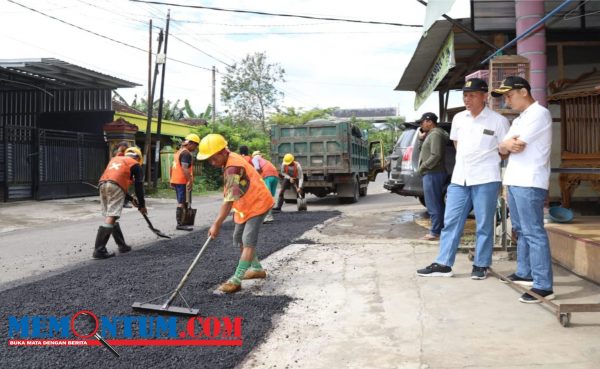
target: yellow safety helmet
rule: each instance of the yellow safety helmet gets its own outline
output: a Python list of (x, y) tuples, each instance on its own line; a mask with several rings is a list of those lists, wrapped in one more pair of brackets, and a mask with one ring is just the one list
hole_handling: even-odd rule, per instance
[(137, 147), (130, 147), (125, 150), (125, 156), (133, 156), (137, 157), (136, 159), (140, 165), (143, 161), (143, 158), (141, 150)]
[(199, 146), (199, 152), (197, 156), (197, 160), (205, 160), (227, 147), (227, 142), (223, 136), (219, 134), (208, 134), (200, 141)]
[(252, 154), (253, 157), (258, 155), (262, 155), (260, 151), (254, 151)]
[(293, 162), (295, 158), (294, 157), (291, 153), (288, 153), (284, 155), (283, 162), (285, 165), (289, 165)]
[(197, 134), (191, 133), (185, 137), (185, 141), (189, 141), (193, 142), (197, 144), (200, 144), (200, 138)]

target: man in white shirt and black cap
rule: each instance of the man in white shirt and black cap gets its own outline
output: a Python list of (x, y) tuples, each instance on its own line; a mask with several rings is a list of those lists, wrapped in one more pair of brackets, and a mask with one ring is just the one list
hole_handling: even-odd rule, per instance
[[(549, 300), (554, 299), (552, 265), (548, 237), (544, 227), (543, 216), (543, 209), (548, 192), (550, 172), (550, 160), (552, 137), (552, 118), (550, 112), (531, 97), (531, 87), (527, 80), (517, 76), (510, 76), (505, 79), (499, 88), (492, 91), (492, 95), (496, 97), (504, 96), (507, 105), (520, 112), (519, 117), (515, 118), (499, 149), (502, 154), (509, 154), (508, 164), (504, 175), (503, 183), (508, 186), (508, 201), (512, 226), (518, 235), (517, 248), (517, 270), (507, 278), (521, 285), (532, 286), (531, 291)], [(537, 303), (542, 302), (526, 292), (520, 297), (520, 301), (526, 303)]]
[(450, 184), (447, 190), (446, 207), (444, 215), (444, 227), (441, 232), (439, 253), (434, 263), (417, 271), (418, 276), (431, 277), (453, 277), (452, 268), (468, 214), (473, 207), (476, 220), (476, 246), (471, 278), (475, 280), (486, 279), (487, 271), (492, 261), (494, 234), (494, 216), (501, 183), (500, 166), (501, 158), (498, 151), (498, 146), (504, 138), (510, 126), (507, 119), (486, 106), (488, 87), (484, 80), (477, 78), (468, 79), (463, 88), (463, 99), (466, 110), (457, 114), (453, 119), (450, 137), (456, 147), (456, 161)]

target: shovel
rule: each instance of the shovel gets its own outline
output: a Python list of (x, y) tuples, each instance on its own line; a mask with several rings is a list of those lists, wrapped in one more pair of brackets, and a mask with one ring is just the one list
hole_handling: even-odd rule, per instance
[[(182, 289), (190, 275), (196, 266), (201, 256), (210, 242), (211, 238), (209, 236), (206, 241), (179, 283), (175, 290), (170, 295), (168, 299), (161, 305), (149, 303), (153, 301), (165, 296), (163, 295), (147, 302), (134, 302), (132, 306), (133, 310), (139, 311), (169, 314), (173, 314), (189, 316), (195, 316), (199, 314), (199, 309), (194, 309), (189, 306), (186, 301), (180, 293), (181, 288)], [(178, 294), (181, 297), (187, 307), (183, 307), (171, 306), (171, 305)]]
[(302, 196), (304, 195), (300, 193), (301, 191), (298, 186), (294, 183), (294, 186), (296, 190), (297, 196), (297, 210), (300, 211), (306, 211), (307, 209), (307, 202), (305, 197)]
[(159, 230), (153, 227), (153, 226), (151, 222), (146, 214), (142, 214), (144, 218), (147, 223), (149, 228), (158, 236), (164, 238), (171, 239), (171, 237), (165, 234)]
[(192, 198), (191, 191), (186, 191), (186, 201), (187, 207), (183, 208), (183, 212), (181, 221), (181, 225), (186, 226), (192, 226), (194, 225), (196, 213), (197, 209), (193, 209), (191, 208)]
[[(142, 214), (150, 229), (158, 236), (164, 238), (171, 239), (171, 237), (165, 234), (159, 230), (153, 227), (153, 226), (146, 214)], [(126, 193), (125, 196), (128, 201), (131, 201), (132, 204), (137, 207), (138, 206), (137, 199), (128, 193)], [(82, 183), (93, 187), (99, 190), (99, 186), (93, 184), (88, 182), (82, 182)]]
[[(171, 239), (171, 237), (165, 234), (159, 230), (153, 227), (152, 223), (151, 222), (146, 214), (142, 213), (143, 216), (149, 228), (158, 236), (164, 238)], [(126, 198), (130, 201), (131, 201), (133, 205), (137, 207), (138, 206), (137, 199), (132, 196), (133, 195), (127, 194), (126, 193)]]

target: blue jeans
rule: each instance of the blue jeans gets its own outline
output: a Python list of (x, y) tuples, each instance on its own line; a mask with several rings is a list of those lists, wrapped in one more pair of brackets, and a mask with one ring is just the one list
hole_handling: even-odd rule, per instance
[(182, 204), (186, 202), (186, 184), (171, 184), (174, 188), (176, 193), (176, 197), (178, 204)]
[(475, 214), (476, 222), (476, 243), (475, 256), (473, 265), (480, 267), (490, 267), (492, 260), (494, 233), (494, 217), (501, 182), (492, 182), (484, 184), (469, 186), (460, 186), (452, 183), (448, 186), (444, 219), (445, 225), (441, 233), (439, 254), (435, 262), (442, 265), (453, 266), (465, 223), (472, 206)]
[(539, 188), (530, 187), (508, 186), (508, 202), (512, 226), (518, 236), (517, 247), (517, 275), (523, 278), (533, 278), (533, 288), (550, 291), (553, 286), (553, 276), (551, 256), (548, 237), (544, 227), (543, 216), (544, 201), (547, 195), (547, 190)]
[(443, 198), (443, 192), (447, 177), (446, 172), (438, 172), (434, 173), (427, 173), (423, 175), (423, 187), (426, 207), (430, 216), (431, 224), (430, 234), (432, 235), (439, 236), (444, 224), (444, 218), (443, 220), (445, 206)]

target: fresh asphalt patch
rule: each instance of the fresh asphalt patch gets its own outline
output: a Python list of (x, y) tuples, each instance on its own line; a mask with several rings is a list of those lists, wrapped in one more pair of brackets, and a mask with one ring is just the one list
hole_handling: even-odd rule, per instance
[[(71, 318), (79, 311), (90, 310), (99, 318), (114, 317), (157, 318), (157, 314), (134, 312), (131, 308), (132, 302), (144, 302), (166, 294), (151, 303), (162, 304), (176, 287), (206, 239), (207, 228), (167, 241), (161, 241), (142, 249), (105, 260), (91, 261), (48, 278), (6, 290), (1, 293), (0, 315), (2, 319), (0, 334), (0, 361), (2, 368), (185, 368), (232, 368), (239, 364), (250, 351), (261, 342), (272, 326), (272, 316), (283, 312), (292, 298), (285, 296), (256, 296), (246, 292), (218, 297), (211, 292), (233, 274), (239, 259), (239, 251), (232, 243), (233, 224), (229, 221), (223, 225), (220, 236), (211, 242), (181, 292), (190, 306), (200, 310), (199, 317), (242, 317), (241, 346), (114, 346), (121, 356), (117, 358), (102, 346), (76, 347), (65, 346), (57, 347), (39, 346), (33, 347), (9, 346), (7, 341), (33, 339), (32, 334), (38, 335), (36, 340), (79, 340), (69, 329), (67, 337), (60, 337), (48, 324), (48, 317)], [(257, 249), (258, 257), (262, 259), (296, 241), (306, 231), (330, 218), (341, 215), (338, 211), (284, 212), (276, 214), (276, 221), (261, 228)], [(124, 328), (119, 326), (116, 336), (104, 336), (107, 341), (126, 338)], [(151, 328), (148, 337), (140, 337), (142, 322), (131, 338), (157, 338)], [(178, 332), (189, 318), (177, 317)], [(186, 306), (181, 299), (177, 297), (172, 306)], [(50, 334), (45, 338), (40, 338), (35, 329)], [(13, 323), (9, 337), (9, 321), (12, 316)], [(179, 339), (179, 337), (157, 337), (161, 339)], [(24, 326), (15, 327), (15, 319)], [(80, 334), (89, 333), (77, 328)]]

